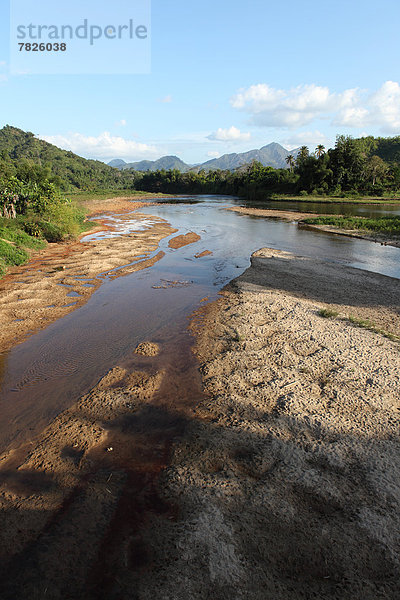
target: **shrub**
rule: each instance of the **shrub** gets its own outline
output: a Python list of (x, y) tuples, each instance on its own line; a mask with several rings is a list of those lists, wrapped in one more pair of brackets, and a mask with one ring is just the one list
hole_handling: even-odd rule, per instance
[(58, 242), (63, 240), (64, 236), (61, 228), (54, 224), (48, 221), (39, 221), (37, 224), (40, 230), (42, 236), (49, 242)]
[(41, 237), (42, 233), (40, 228), (37, 222), (29, 221), (24, 224), (24, 229), (27, 234), (33, 237)]
[(50, 223), (54, 228), (58, 230), (61, 236), (59, 239), (69, 238), (78, 235), (82, 229), (85, 218), (85, 214), (83, 210), (78, 207), (73, 203), (66, 204), (58, 204), (50, 206), (43, 214), (42, 222)]

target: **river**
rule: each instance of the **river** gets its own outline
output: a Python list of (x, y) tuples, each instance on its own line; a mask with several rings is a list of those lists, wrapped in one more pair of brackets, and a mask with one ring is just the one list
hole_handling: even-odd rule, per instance
[[(148, 339), (169, 347), (169, 360), (177, 343), (190, 353), (191, 337), (187, 330), (188, 318), (204, 298), (212, 301), (225, 284), (242, 273), (249, 266), (251, 253), (262, 247), (270, 247), (400, 278), (400, 249), (357, 239), (303, 229), (294, 224), (265, 218), (252, 217), (225, 210), (225, 207), (243, 204), (237, 199), (224, 196), (188, 196), (147, 207), (140, 212), (160, 216), (180, 231), (171, 237), (193, 231), (202, 236), (200, 241), (177, 250), (168, 247), (169, 238), (163, 239), (158, 250), (166, 252), (164, 258), (149, 269), (115, 279), (107, 279), (84, 306), (69, 314), (14, 348), (6, 355), (0, 356), (1, 389), (0, 394), (0, 450), (27, 439), (39, 431), (56, 415), (95, 385), (108, 369), (127, 360), (138, 343)], [(373, 214), (400, 214), (400, 208), (352, 206), (355, 214)], [(323, 205), (302, 205), (300, 209), (322, 210)], [(206, 250), (213, 253), (201, 259), (194, 256)], [(131, 230), (138, 230), (138, 224), (132, 214)], [(289, 208), (287, 204), (275, 203), (271, 208)], [(183, 359), (181, 369), (188, 368)]]

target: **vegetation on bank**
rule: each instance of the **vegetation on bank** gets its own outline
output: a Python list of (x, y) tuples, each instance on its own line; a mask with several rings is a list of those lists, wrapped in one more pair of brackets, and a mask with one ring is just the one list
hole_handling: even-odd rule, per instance
[(34, 169), (35, 175), (35, 181), (30, 176), (30, 172), (26, 171), (24, 180), (13, 176), (8, 177), (0, 171), (0, 277), (5, 273), (8, 267), (23, 264), (29, 259), (29, 250), (35, 250), (44, 247), (47, 242), (57, 242), (74, 238), (82, 232), (91, 228), (92, 224), (85, 221), (86, 212), (84, 206), (86, 202), (124, 196), (132, 199), (150, 195), (139, 191), (131, 190), (117, 190), (108, 191), (104, 190), (80, 192), (66, 195), (51, 181), (45, 177), (46, 173), (42, 171), (42, 178), (38, 177), (38, 171)]
[(0, 276), (3, 276), (9, 266), (23, 264), (28, 260), (29, 256), (28, 249), (39, 249), (45, 246), (46, 242), (42, 239), (35, 238), (26, 233), (21, 227), (19, 222), (15, 220), (0, 218)]
[(232, 171), (226, 170), (207, 171), (194, 169), (184, 173), (176, 169), (142, 172), (132, 169), (120, 170), (95, 160), (88, 160), (36, 138), (32, 133), (23, 131), (14, 127), (7, 126), (0, 130), (0, 173), (9, 178), (13, 176), (24, 181), (28, 179), (33, 182), (46, 179), (63, 192), (94, 192), (105, 190), (121, 194), (127, 195), (138, 190), (171, 194), (226, 194), (242, 196), (254, 200), (262, 200), (279, 195), (280, 200), (296, 198), (310, 201), (348, 199), (358, 200), (368, 198), (400, 198), (400, 136), (389, 138), (375, 138), (371, 136), (353, 140), (350, 136), (338, 136), (334, 148), (327, 150), (320, 144), (313, 152), (303, 145), (296, 157), (290, 154), (286, 160), (288, 168), (275, 169), (255, 162)]
[(55, 242), (74, 237), (86, 228), (84, 211), (74, 202), (67, 198), (59, 191), (54, 183), (45, 178), (32, 180), (28, 177), (21, 179), (0, 173), (0, 275), (4, 274), (8, 266), (24, 264), (29, 258), (29, 250), (41, 248), (48, 242)]
[(400, 136), (393, 138), (368, 138), (354, 139), (349, 136), (338, 136), (334, 148), (327, 151), (320, 144), (313, 153), (304, 145), (296, 157), (289, 155), (287, 160), (289, 169), (275, 169), (254, 161), (251, 165), (232, 171), (203, 171), (182, 173), (176, 170), (136, 173), (135, 185), (144, 190), (169, 193), (199, 193), (228, 194), (243, 196), (252, 200), (264, 200), (279, 194), (280, 201), (295, 196), (313, 201), (327, 197), (332, 199), (369, 197), (376, 198), (400, 198)]
[(372, 218), (357, 216), (323, 216), (319, 217), (303, 219), (302, 223), (313, 225), (324, 225), (346, 230), (358, 230), (378, 233), (386, 235), (400, 236), (400, 216), (384, 216), (376, 218)]

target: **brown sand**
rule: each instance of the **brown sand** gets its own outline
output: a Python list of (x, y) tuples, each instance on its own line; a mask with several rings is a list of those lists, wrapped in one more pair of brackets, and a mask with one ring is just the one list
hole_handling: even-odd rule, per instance
[(160, 488), (165, 501), (178, 507), (179, 519), (177, 523), (154, 518), (146, 530), (152, 569), (144, 571), (136, 594), (139, 599), (164, 598), (287, 600), (395, 599), (399, 598), (400, 552), (398, 533), (400, 529), (400, 346), (371, 331), (357, 328), (345, 321), (325, 319), (318, 315), (319, 309), (336, 306), (345, 314), (360, 314), (398, 332), (400, 282), (389, 278), (265, 249), (254, 255), (251, 267), (225, 291), (221, 300), (202, 309), (193, 324), (198, 336), (197, 350), (207, 398), (199, 404), (181, 442), (176, 445), (170, 467), (163, 473)]
[(158, 344), (150, 342), (141, 342), (137, 347), (135, 350), (135, 353), (144, 356), (152, 357), (153, 356), (157, 356), (159, 353), (160, 349)]
[(182, 235), (177, 236), (169, 241), (169, 247), (174, 249), (178, 249), (185, 246), (196, 242), (201, 239), (199, 235), (193, 232), (189, 232), (188, 234)]
[[(201, 378), (194, 367), (195, 359), (190, 350), (191, 339), (186, 331), (177, 331), (163, 343), (159, 353), (145, 356), (133, 352), (123, 365), (112, 368), (91, 391), (54, 419), (45, 430), (22, 447), (11, 450), (0, 457), (0, 596), (2, 600), (13, 600), (17, 598), (86, 599), (134, 598), (143, 566), (149, 561), (140, 529), (157, 513), (167, 522), (176, 519), (176, 511), (159, 497), (156, 484), (159, 473), (168, 465), (171, 443), (183, 432), (189, 409), (201, 396)], [(141, 348), (155, 347), (154, 343), (143, 341)]]
[[(149, 229), (114, 238), (85, 242), (73, 242), (50, 244), (43, 250), (35, 253), (30, 261), (24, 266), (13, 268), (0, 282), (0, 348), (4, 351), (50, 323), (83, 305), (103, 281), (100, 276), (107, 274), (112, 278), (121, 276), (150, 266), (162, 258), (162, 252), (149, 259), (149, 255), (156, 250), (160, 241), (176, 231), (165, 221), (157, 217), (135, 213), (135, 218), (150, 220), (155, 223)], [(98, 213), (104, 214), (106, 208), (113, 213), (118, 212), (130, 219), (133, 211), (145, 204), (114, 200), (97, 202)], [(110, 225), (102, 223), (94, 231), (110, 229)]]
[[(400, 345), (376, 333), (356, 327), (343, 320), (322, 318), (317, 312), (322, 308), (335, 308), (344, 316), (351, 314), (371, 320), (391, 333), (399, 333), (399, 280), (268, 249), (253, 254), (251, 267), (225, 290), (220, 300), (200, 309), (193, 323), (206, 396), (198, 395), (196, 379), (185, 361), (179, 363), (180, 342), (170, 350), (172, 375), (167, 376), (163, 355), (151, 357), (132, 354), (132, 364), (113, 368), (92, 391), (59, 416), (30, 445), (1, 456), (0, 596), (6, 600), (17, 598), (149, 599), (278, 600), (398, 599), (400, 568), (400, 439)], [(166, 439), (176, 439), (171, 458)]]
[[(126, 422), (145, 405), (159, 387), (162, 376), (162, 371), (144, 372), (116, 367), (107, 374), (92, 391), (73, 406), (59, 415), (41, 435), (23, 448), (0, 457), (1, 490), (0, 495), (0, 595), (2, 599), (10, 598), (87, 598), (88, 586), (92, 566), (98, 559), (100, 549), (127, 483), (127, 471), (135, 466), (141, 447), (132, 448), (132, 440), (120, 428), (120, 423)], [(121, 553), (128, 553), (131, 539), (120, 540)]]
[(207, 250), (204, 251), (195, 255), (195, 258), (202, 258), (206, 256), (212, 255), (213, 253), (211, 251)]
[(311, 213), (293, 211), (287, 210), (263, 209), (240, 207), (228, 207), (227, 210), (250, 216), (261, 217), (275, 218), (292, 222), (296, 222), (306, 218), (315, 218), (321, 215), (317, 214)]

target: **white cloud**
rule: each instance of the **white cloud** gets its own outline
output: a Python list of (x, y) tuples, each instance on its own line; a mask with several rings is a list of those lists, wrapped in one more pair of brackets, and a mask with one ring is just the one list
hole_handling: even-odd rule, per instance
[(339, 112), (335, 120), (335, 124), (355, 127), (378, 126), (384, 133), (399, 133), (400, 127), (400, 86), (398, 82), (386, 81), (378, 90), (368, 95), (362, 104), (360, 99), (348, 108)]
[(170, 95), (168, 95), (164, 97), (159, 99), (159, 102), (164, 103), (171, 103), (172, 101), (172, 96)]
[(301, 85), (287, 90), (275, 89), (266, 84), (253, 85), (246, 89), (239, 90), (231, 99), (232, 106), (249, 114), (251, 123), (258, 126), (281, 127), (292, 129), (304, 126), (318, 119), (326, 119), (336, 126), (343, 126), (356, 128), (377, 127), (387, 133), (397, 133), (400, 128), (400, 86), (398, 82), (387, 81), (376, 92), (370, 92), (356, 88), (347, 89), (340, 93), (331, 92), (328, 87), (324, 87), (313, 84)]
[(216, 151), (209, 151), (208, 153), (207, 151), (207, 156), (211, 158), (218, 158), (220, 155), (220, 153)]
[(158, 156), (159, 152), (156, 147), (131, 140), (118, 136), (112, 136), (107, 130), (96, 137), (92, 136), (86, 136), (80, 133), (71, 133), (65, 136), (59, 135), (51, 136), (45, 135), (37, 136), (48, 142), (75, 153), (90, 158), (94, 158), (102, 160), (106, 160), (114, 158), (119, 158), (133, 160)]
[(206, 137), (210, 140), (225, 141), (245, 141), (250, 140), (252, 134), (248, 133), (242, 132), (236, 127), (233, 126), (227, 129), (220, 128)]
[(121, 127), (125, 127), (127, 125), (127, 121), (124, 119), (119, 120), (121, 121), (116, 122), (116, 126)]
[(251, 115), (253, 123), (260, 126), (281, 127), (295, 128), (309, 123), (320, 114), (332, 109), (334, 105), (334, 99), (328, 88), (314, 85), (315, 84), (298, 86), (289, 90), (279, 90), (272, 88), (266, 84), (257, 84), (241, 90), (231, 98), (231, 103), (234, 108), (247, 112)]
[(318, 144), (323, 144), (326, 148), (330, 147), (331, 143), (327, 136), (318, 130), (313, 131), (307, 131), (299, 132), (295, 134), (290, 136), (282, 141), (282, 145), (286, 148), (291, 149), (297, 148), (303, 145), (309, 146), (312, 152)]

